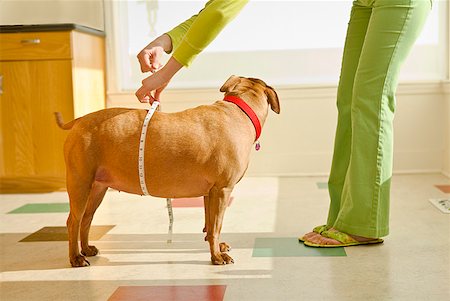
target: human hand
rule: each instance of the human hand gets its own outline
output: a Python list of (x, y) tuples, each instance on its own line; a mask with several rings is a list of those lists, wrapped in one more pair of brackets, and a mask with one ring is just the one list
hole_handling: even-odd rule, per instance
[(141, 68), (141, 72), (145, 73), (146, 72), (150, 72), (154, 73), (162, 67), (162, 62), (163, 52), (171, 53), (172, 47), (172, 43), (171, 39), (167, 34), (163, 34), (150, 43), (143, 49), (141, 51), (137, 56)]
[(178, 62), (172, 57), (171, 57), (165, 66), (142, 81), (142, 86), (137, 90), (135, 94), (138, 99), (141, 103), (148, 103), (152, 104), (155, 100), (160, 102), (160, 95), (170, 81), (173, 76), (184, 66)]

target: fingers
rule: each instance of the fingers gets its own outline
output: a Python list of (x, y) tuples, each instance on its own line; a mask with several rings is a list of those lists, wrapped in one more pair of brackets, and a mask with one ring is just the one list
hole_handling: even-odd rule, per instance
[(157, 71), (162, 67), (163, 49), (160, 47), (153, 47), (149, 49), (146, 48), (141, 51), (137, 56), (141, 68), (141, 72), (145, 73), (146, 72), (151, 72), (153, 73)]
[(140, 64), (141, 70), (142, 73), (151, 71), (150, 53), (144, 49), (137, 55), (138, 60)]
[(151, 90), (150, 92), (144, 85), (137, 90), (135, 94), (138, 99), (141, 103), (148, 103), (152, 104), (155, 99), (151, 94)]
[(146, 103), (153, 104), (154, 101), (156, 101), (160, 102), (160, 96), (165, 87), (165, 86), (161, 88), (154, 91), (154, 93), (153, 97), (151, 92), (147, 93), (145, 92), (146, 90), (144, 86), (142, 86), (135, 94), (138, 99), (141, 103)]
[(168, 84), (175, 73), (181, 68), (181, 64), (172, 66), (175, 61), (171, 58), (166, 65), (162, 68), (156, 72), (146, 78), (142, 82), (142, 86), (137, 90), (135, 94), (139, 101), (143, 103), (152, 103), (156, 100), (160, 101), (160, 96), (162, 92)]

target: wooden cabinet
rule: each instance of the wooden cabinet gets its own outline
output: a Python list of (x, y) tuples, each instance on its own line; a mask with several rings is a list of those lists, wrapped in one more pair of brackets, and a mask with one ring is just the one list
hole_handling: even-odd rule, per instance
[(12, 32), (0, 30), (0, 193), (46, 192), (65, 189), (65, 167), (63, 155), (63, 145), (67, 132), (60, 129), (55, 123), (54, 112), (59, 111), (67, 121), (105, 107), (105, 52), (104, 37), (102, 33), (88, 30), (68, 24), (67, 28), (57, 27), (58, 31), (51, 31), (52, 27), (45, 29), (50, 31)]

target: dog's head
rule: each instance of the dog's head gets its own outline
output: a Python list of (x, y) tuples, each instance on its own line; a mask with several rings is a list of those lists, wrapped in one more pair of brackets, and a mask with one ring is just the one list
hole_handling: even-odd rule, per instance
[(253, 95), (257, 99), (264, 99), (270, 106), (273, 111), (278, 114), (280, 113), (280, 106), (278, 96), (274, 89), (266, 84), (265, 82), (259, 79), (253, 78), (248, 78), (232, 75), (223, 85), (219, 90), (224, 93), (241, 97), (242, 95), (249, 94)]

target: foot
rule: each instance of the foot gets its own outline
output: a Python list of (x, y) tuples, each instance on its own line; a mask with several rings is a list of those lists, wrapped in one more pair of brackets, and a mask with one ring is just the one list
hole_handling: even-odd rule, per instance
[[(339, 245), (343, 243), (337, 240), (325, 237), (315, 232), (309, 232), (303, 236), (303, 240), (316, 244), (325, 245)], [(376, 239), (377, 238), (370, 238), (353, 235), (347, 234), (355, 240), (359, 242), (363, 242), (372, 241)], [(328, 230), (333, 232), (334, 228), (333, 228), (332, 228)]]
[(219, 254), (215, 256), (213, 255), (211, 258), (211, 260), (214, 265), (218, 265), (233, 264), (234, 262), (233, 258), (227, 254), (225, 253), (219, 253)]
[(98, 249), (94, 246), (87, 246), (87, 248), (83, 248), (81, 252), (82, 255), (90, 257), (88, 256), (96, 256), (98, 253)]
[(73, 268), (74, 267), (83, 267), (88, 266), (90, 265), (89, 261), (87, 261), (85, 257), (79, 254), (79, 255), (73, 258), (70, 258), (70, 262)]
[(231, 251), (231, 248), (227, 243), (223, 242), (219, 244), (220, 251), (223, 252), (227, 252)]

